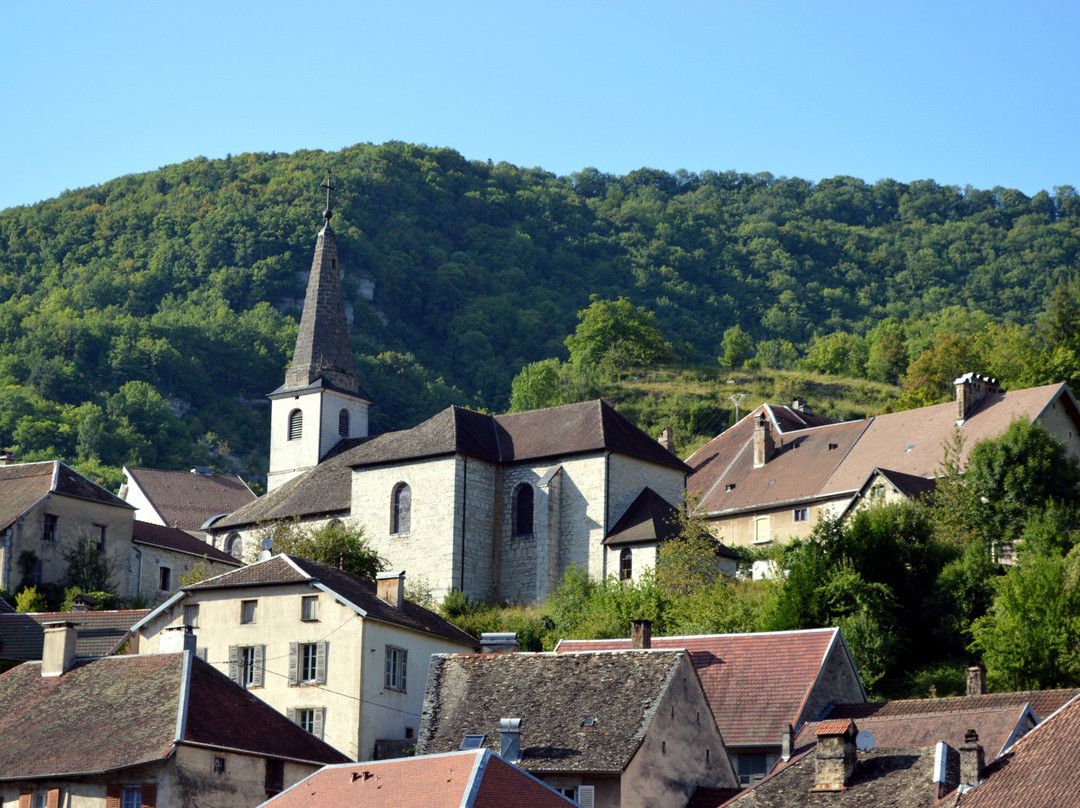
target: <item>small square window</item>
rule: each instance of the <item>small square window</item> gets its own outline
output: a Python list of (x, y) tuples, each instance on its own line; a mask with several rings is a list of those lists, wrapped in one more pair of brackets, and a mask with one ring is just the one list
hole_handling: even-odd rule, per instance
[(194, 628), (198, 628), (199, 610), (199, 604), (190, 604), (184, 606), (184, 615), (183, 619), (184, 625)]
[(245, 600), (241, 602), (241, 624), (250, 624), (255, 622), (256, 618), (256, 612), (257, 600)]
[(301, 619), (305, 621), (318, 621), (318, 595), (302, 596), (302, 610)]
[(214, 773), (220, 774), (225, 773), (226, 769), (226, 762), (224, 757), (219, 757), (215, 756), (213, 762), (213, 769)]
[(159, 567), (159, 589), (163, 591), (171, 591), (171, 569), (167, 567)]
[(798, 522), (803, 522), (808, 521), (808, 507), (796, 507), (793, 512), (793, 521)]
[(31, 795), (31, 803), (30, 801), (31, 808), (47, 808), (47, 794), (44, 792), (39, 792)]

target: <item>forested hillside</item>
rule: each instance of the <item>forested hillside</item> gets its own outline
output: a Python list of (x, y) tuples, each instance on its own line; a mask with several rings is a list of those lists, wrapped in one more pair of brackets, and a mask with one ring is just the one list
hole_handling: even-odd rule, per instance
[[(798, 368), (904, 385), (909, 404), (936, 397), (938, 380), (966, 368), (999, 374), (1007, 385), (1074, 376), (1080, 341), (1080, 292), (1073, 280), (1080, 263), (1080, 195), (1070, 186), (1030, 198), (1010, 189), (958, 189), (929, 181), (868, 183), (845, 176), (819, 182), (731, 172), (671, 173), (645, 169), (618, 178), (589, 169), (566, 177), (510, 165), (467, 161), (452, 150), (391, 143), (357, 146), (333, 153), (247, 154), (214, 161), (201, 158), (0, 213), (0, 447), (14, 449), (19, 460), (60, 457), (109, 481), (122, 463), (169, 467), (205, 464), (256, 475), (265, 471), (267, 434), (264, 395), (282, 383), (323, 205), (321, 184), (329, 167), (334, 177), (334, 218), (362, 384), (375, 397), (374, 430), (408, 426), (451, 402), (502, 410), (510, 399), (511, 381), (528, 362), (569, 356), (564, 341), (591, 300), (624, 298), (653, 313), (678, 363), (716, 365), (717, 356), (775, 370)], [(745, 350), (731, 352), (732, 335), (745, 340)], [(978, 359), (982, 367), (956, 367)]]

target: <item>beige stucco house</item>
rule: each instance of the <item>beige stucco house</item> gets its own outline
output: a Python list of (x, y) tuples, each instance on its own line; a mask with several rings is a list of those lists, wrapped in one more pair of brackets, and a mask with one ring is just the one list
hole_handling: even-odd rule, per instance
[(186, 624), (194, 632), (196, 652), (213, 666), (313, 734), (356, 761), (397, 755), (413, 747), (419, 725), (428, 661), (432, 654), (475, 650), (477, 641), (437, 615), (403, 598), (404, 573), (384, 574), (377, 586), (333, 567), (287, 555), (279, 555), (185, 588), (133, 627), (139, 653), (155, 652)]

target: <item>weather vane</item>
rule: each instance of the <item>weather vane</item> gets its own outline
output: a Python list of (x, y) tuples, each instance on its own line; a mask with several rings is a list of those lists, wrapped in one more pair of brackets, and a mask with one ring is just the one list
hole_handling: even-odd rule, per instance
[(327, 167), (327, 177), (325, 182), (321, 187), (326, 188), (326, 207), (324, 211), (324, 218), (328, 223), (332, 215), (330, 196), (330, 193), (333, 188), (331, 181), (331, 169)]

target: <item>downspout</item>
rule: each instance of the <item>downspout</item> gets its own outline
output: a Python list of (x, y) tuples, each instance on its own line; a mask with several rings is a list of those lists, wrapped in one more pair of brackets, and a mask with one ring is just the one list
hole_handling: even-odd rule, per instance
[(608, 532), (609, 528), (610, 488), (610, 459), (612, 454), (609, 450), (605, 455), (605, 475), (604, 498), (604, 517), (601, 537), (602, 579), (606, 579), (607, 575), (607, 550), (602, 543)]
[(135, 596), (137, 597), (141, 596), (142, 568), (143, 555), (141, 550), (137, 548), (133, 548), (138, 560), (138, 568), (136, 588)]
[(468, 455), (463, 455), (464, 463), (462, 494), (462, 503), (461, 536), (460, 541), (461, 555), (458, 588), (464, 595), (465, 589), (465, 555), (467, 516), (468, 510), (467, 499), (468, 477)]

